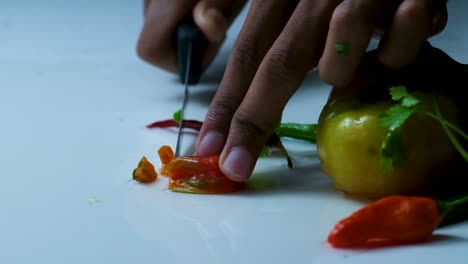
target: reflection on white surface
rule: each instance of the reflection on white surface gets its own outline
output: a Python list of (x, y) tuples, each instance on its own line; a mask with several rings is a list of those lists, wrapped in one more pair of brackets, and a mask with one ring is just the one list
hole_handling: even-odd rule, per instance
[[(260, 160), (246, 189), (238, 193), (225, 195), (191, 195), (169, 192), (164, 177), (147, 187), (131, 181), (131, 173), (143, 154), (158, 167), (156, 149), (163, 144), (175, 144), (175, 132), (168, 130), (145, 130), (145, 124), (170, 117), (181, 103), (182, 89), (174, 76), (144, 63), (135, 56), (135, 43), (142, 23), (141, 4), (131, 0), (105, 1), (80, 0), (76, 1), (17, 1), (0, 2), (0, 148), (0, 187), (0, 263), (165, 263), (361, 263), (413, 263), (416, 259), (424, 263), (466, 263), (468, 225), (464, 223), (438, 230), (436, 239), (429, 244), (375, 251), (353, 252), (329, 249), (324, 240), (335, 222), (361, 206), (359, 202), (346, 199), (334, 190), (331, 181), (321, 173), (314, 146), (290, 141), (285, 142), (297, 167), (290, 171), (281, 157), (272, 157)], [(315, 122), (329, 90), (312, 72), (284, 111), (284, 121)], [(466, 16), (468, 1), (450, 1), (450, 21), (446, 31), (431, 41), (461, 62), (468, 62)], [(202, 119), (221, 75), (231, 45), (241, 23), (236, 22), (229, 35), (229, 39), (201, 85), (193, 88), (187, 118)], [(188, 135), (184, 140), (186, 151), (190, 151), (195, 135)], [(99, 198), (101, 202), (89, 204), (89, 198)]]

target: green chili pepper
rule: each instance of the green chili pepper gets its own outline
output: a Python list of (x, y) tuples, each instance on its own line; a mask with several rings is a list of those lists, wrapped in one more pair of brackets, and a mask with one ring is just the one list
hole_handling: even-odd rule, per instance
[(276, 132), (280, 137), (284, 137), (293, 138), (295, 139), (307, 141), (316, 144), (317, 124), (290, 123), (282, 123), (277, 127)]

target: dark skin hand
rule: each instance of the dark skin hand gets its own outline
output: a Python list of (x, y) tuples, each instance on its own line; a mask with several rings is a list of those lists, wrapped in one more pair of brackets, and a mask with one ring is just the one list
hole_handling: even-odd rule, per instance
[[(378, 58), (383, 65), (399, 70), (412, 63), (422, 46), (428, 39), (444, 29), (447, 22), (446, 0), (305, 0), (295, 1), (273, 0), (268, 1), (251, 0), (247, 17), (233, 47), (225, 73), (208, 111), (196, 143), (197, 155), (205, 156), (220, 154), (220, 168), (231, 180), (246, 181), (252, 173), (261, 150), (271, 134), (286, 104), (300, 86), (310, 69), (318, 69), (321, 80), (335, 87), (343, 87), (352, 80), (373, 35), (377, 33), (381, 36), (378, 49)], [(227, 30), (244, 5), (246, 0), (153, 0), (147, 1), (146, 17), (137, 50), (140, 57), (156, 66), (172, 72), (176, 71), (175, 47), (171, 41), (177, 25), (186, 14), (192, 13), (197, 24), (207, 37), (210, 43), (205, 58), (205, 68), (213, 60), (223, 41)], [(337, 44), (345, 49), (345, 54), (337, 53)]]

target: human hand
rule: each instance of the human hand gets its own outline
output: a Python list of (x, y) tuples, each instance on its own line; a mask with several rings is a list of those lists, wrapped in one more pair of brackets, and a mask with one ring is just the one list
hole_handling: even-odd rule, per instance
[(234, 46), (225, 74), (209, 109), (196, 143), (196, 154), (206, 156), (221, 153), (220, 167), (229, 178), (235, 181), (245, 181), (252, 173), (261, 150), (280, 118), (285, 105), (301, 84), (309, 70), (318, 66), (321, 79), (336, 87), (342, 87), (351, 81), (373, 34), (379, 31), (382, 35), (377, 53), (380, 62), (387, 67), (398, 69), (409, 65), (415, 58), (420, 48), (429, 37), (443, 30), (447, 21), (446, 0), (406, 0), (402, 1), (386, 0), (382, 1), (366, 0), (305, 0), (295, 1), (273, 0), (269, 1), (253, 0), (245, 22)]
[(137, 54), (144, 60), (158, 67), (166, 70), (170, 72), (176, 72), (177, 68), (176, 45), (174, 45), (174, 37), (176, 34), (177, 27), (187, 15), (192, 15), (196, 24), (205, 35), (209, 43), (204, 54), (203, 68), (207, 68), (216, 55), (225, 38), (226, 32), (231, 24), (243, 7), (247, 0), (144, 0), (144, 12), (145, 18), (143, 27), (138, 40), (137, 49)]

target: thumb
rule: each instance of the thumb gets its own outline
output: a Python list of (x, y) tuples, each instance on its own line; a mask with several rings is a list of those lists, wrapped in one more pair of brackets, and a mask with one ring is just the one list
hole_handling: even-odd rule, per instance
[(205, 35), (209, 42), (214, 43), (220, 43), (224, 41), (226, 33), (229, 27), (229, 23), (227, 19), (219, 8), (220, 7), (212, 6), (206, 1), (200, 1), (195, 5), (193, 12), (194, 21), (200, 29)]
[(211, 43), (218, 44), (224, 41), (228, 29), (230, 25), (237, 16), (244, 6), (247, 0), (200, 0), (195, 6), (193, 10), (193, 15), (195, 22), (200, 29)]
[(205, 69), (209, 65), (216, 55), (226, 37), (227, 30), (231, 24), (241, 11), (247, 1), (248, 0), (202, 0), (197, 2), (193, 10), (193, 17), (195, 22), (210, 43), (207, 48), (203, 64)]

